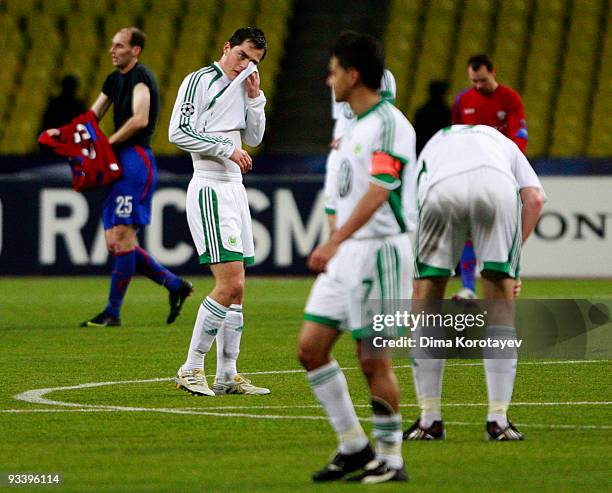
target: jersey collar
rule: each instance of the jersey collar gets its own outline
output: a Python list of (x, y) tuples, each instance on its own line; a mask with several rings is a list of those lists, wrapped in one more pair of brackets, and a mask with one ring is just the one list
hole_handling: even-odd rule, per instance
[(384, 103), (386, 102), (386, 99), (382, 99), (367, 110), (361, 114), (356, 116), (358, 121), (374, 111)]

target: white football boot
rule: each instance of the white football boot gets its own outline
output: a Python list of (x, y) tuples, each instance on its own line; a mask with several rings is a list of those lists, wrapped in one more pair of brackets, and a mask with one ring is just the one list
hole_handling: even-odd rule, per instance
[(266, 395), (271, 393), (269, 389), (255, 386), (250, 381), (238, 373), (231, 382), (222, 382), (215, 380), (212, 389), (216, 395), (227, 394), (258, 395)]
[(178, 371), (175, 377), (175, 381), (177, 388), (182, 389), (193, 395), (204, 396), (215, 396), (216, 394), (209, 387), (203, 370), (197, 369), (184, 371), (181, 366)]

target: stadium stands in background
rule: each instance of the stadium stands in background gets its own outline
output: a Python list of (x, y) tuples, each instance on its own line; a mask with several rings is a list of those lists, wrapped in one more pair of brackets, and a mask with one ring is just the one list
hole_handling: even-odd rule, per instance
[(498, 70), (498, 80), (517, 89), (523, 97), (529, 126), (529, 155), (535, 157), (549, 156), (562, 157), (578, 156), (607, 157), (612, 156), (612, 2), (604, 0), (392, 0), (385, 40), (388, 64), (399, 83), (397, 104), (411, 119), (417, 107), (426, 100), (428, 83), (432, 79), (449, 80), (452, 96), (468, 85), (466, 66), (468, 55), (479, 52), (490, 52)]
[[(397, 78), (397, 105), (412, 120), (416, 109), (426, 100), (428, 83), (435, 78), (449, 81), (449, 99), (467, 85), (466, 60), (474, 52), (488, 52), (498, 67), (498, 80), (517, 89), (523, 97), (529, 125), (529, 155), (533, 157), (611, 157), (612, 149), (612, 0), (402, 0), (346, 2), (311, 0), (128, 0), (0, 0), (0, 46), (3, 62), (0, 74), (0, 155), (28, 155), (36, 152), (35, 139), (48, 98), (58, 92), (63, 75), (78, 75), (83, 99), (93, 102), (106, 75), (112, 70), (107, 52), (112, 35), (120, 26), (139, 25), (148, 35), (148, 43), (141, 60), (157, 74), (162, 100), (160, 123), (153, 142), (157, 155), (178, 155), (180, 151), (167, 142), (165, 131), (180, 83), (187, 74), (217, 58), (226, 36), (241, 25), (257, 25), (265, 31), (271, 48), (261, 68), (263, 88), (268, 98), (269, 129), (264, 153), (287, 154), (291, 142), (307, 143), (296, 147), (297, 154), (325, 154), (328, 139), (329, 99), (324, 83), (324, 64), (330, 47), (315, 41), (330, 37), (324, 32), (318, 34), (308, 22), (334, 14), (322, 28), (327, 32), (332, 25), (363, 28), (363, 8), (376, 5), (376, 15), (369, 15), (373, 26), (382, 22), (388, 65)], [(288, 72), (310, 67), (311, 73), (298, 76), (295, 83)], [(321, 84), (311, 94), (298, 84)], [(109, 131), (113, 120), (106, 118), (102, 129)], [(299, 125), (287, 114), (300, 114)], [(290, 36), (307, 42), (287, 42)], [(305, 54), (295, 55), (301, 44)]]
[[(120, 28), (131, 25), (141, 26), (148, 36), (141, 61), (152, 69), (157, 76), (161, 92), (160, 122), (153, 144), (159, 155), (174, 155), (183, 153), (168, 141), (166, 132), (172, 108), (180, 83), (186, 75), (218, 58), (223, 43), (236, 28), (245, 25), (257, 25), (263, 29), (273, 49), (268, 54), (262, 68), (262, 87), (270, 102), (266, 110), (272, 109), (276, 77), (279, 71), (292, 0), (269, 0), (258, 2), (247, 0), (205, 0), (5, 0), (0, 2), (0, 48), (3, 53), (3, 67), (0, 73), (0, 154), (19, 155), (36, 152), (36, 137), (47, 100), (59, 90), (61, 78), (68, 73), (77, 75), (81, 84), (81, 95), (89, 102), (93, 102), (100, 90), (104, 79), (112, 69), (108, 52), (113, 34)], [(102, 121), (102, 127), (108, 134), (112, 127), (112, 119), (107, 117)]]

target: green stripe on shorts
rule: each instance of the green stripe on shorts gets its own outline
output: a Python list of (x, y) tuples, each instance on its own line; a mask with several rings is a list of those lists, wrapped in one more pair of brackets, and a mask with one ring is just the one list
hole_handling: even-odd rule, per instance
[(431, 266), (418, 261), (416, 261), (416, 265), (415, 278), (438, 277), (449, 277), (452, 275), (452, 271), (448, 269)]
[(303, 320), (316, 323), (322, 325), (335, 329), (339, 329), (341, 322), (327, 317), (312, 314), (308, 313), (304, 313)]

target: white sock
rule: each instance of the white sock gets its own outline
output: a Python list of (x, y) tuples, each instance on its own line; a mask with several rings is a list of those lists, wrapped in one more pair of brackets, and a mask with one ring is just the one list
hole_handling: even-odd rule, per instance
[(242, 305), (234, 304), (230, 305), (224, 322), (216, 337), (217, 349), (217, 366), (216, 377), (217, 381), (226, 382), (231, 382), (237, 374), (237, 359), (239, 354), (241, 337), (243, 329), (243, 320)]
[[(516, 349), (512, 349), (506, 355), (510, 358), (486, 358), (486, 351), (484, 362), (489, 403), (487, 421), (496, 421), (501, 428), (508, 427), (507, 412), (512, 396), (517, 364)], [(507, 340), (516, 339), (516, 330), (512, 327), (492, 326), (487, 329), (488, 337)]]
[(329, 363), (307, 373), (307, 377), (313, 392), (325, 410), (331, 425), (337, 435), (339, 445), (338, 448), (341, 453), (350, 454), (360, 451), (368, 444), (368, 440), (357, 417), (348, 389), (346, 380), (337, 362), (334, 360)]
[(441, 399), (443, 372), (445, 361), (444, 359), (413, 359), (412, 367), (417, 401), (421, 410), (420, 422), (420, 426), (425, 429), (430, 427), (434, 421), (441, 420)]
[(227, 308), (213, 300), (213, 299), (207, 296), (200, 306), (194, 327), (186, 362), (182, 365), (182, 370), (204, 369), (204, 361), (205, 355), (209, 352), (216, 335), (221, 327), (226, 316)]
[(387, 463), (390, 468), (397, 469), (401, 468), (403, 464), (402, 449), (402, 419), (400, 414), (384, 415), (373, 414), (373, 430), (372, 434), (376, 442), (376, 457), (381, 460)]

